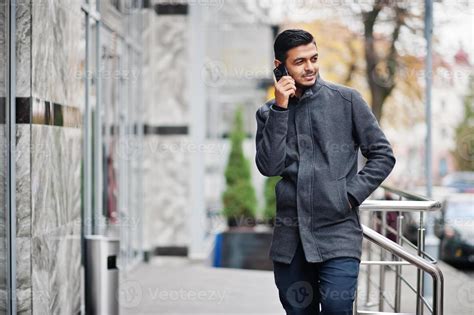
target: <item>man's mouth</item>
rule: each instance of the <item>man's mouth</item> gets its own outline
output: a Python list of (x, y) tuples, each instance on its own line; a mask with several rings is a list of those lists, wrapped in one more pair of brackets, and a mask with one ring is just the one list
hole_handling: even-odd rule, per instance
[(311, 74), (313, 75), (306, 75), (302, 77), (307, 80), (311, 80), (315, 78), (315, 74)]

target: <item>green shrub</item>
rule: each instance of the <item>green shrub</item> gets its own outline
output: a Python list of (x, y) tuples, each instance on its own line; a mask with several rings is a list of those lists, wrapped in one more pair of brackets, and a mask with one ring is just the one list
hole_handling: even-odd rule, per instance
[(230, 135), (231, 146), (231, 150), (225, 172), (226, 184), (226, 189), (222, 196), (224, 205), (223, 214), (227, 218), (229, 225), (234, 225), (235, 221), (239, 225), (244, 225), (247, 223), (255, 222), (256, 210), (257, 203), (256, 194), (251, 180), (250, 161), (245, 158), (242, 145), (245, 135), (243, 126), (242, 109), (239, 107), (236, 111), (234, 123), (232, 131)]

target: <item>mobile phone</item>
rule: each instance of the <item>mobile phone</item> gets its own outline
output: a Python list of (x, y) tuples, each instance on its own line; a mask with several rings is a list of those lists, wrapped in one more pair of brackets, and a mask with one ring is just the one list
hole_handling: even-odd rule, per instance
[(277, 81), (278, 81), (284, 76), (285, 76), (289, 75), (287, 70), (283, 63), (281, 63), (278, 67), (274, 68), (273, 72), (275, 76), (276, 80)]

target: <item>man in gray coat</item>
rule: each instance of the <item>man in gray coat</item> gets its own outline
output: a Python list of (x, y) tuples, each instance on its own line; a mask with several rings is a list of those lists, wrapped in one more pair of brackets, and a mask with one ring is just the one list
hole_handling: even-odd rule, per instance
[[(274, 42), (275, 66), (287, 74), (275, 82), (275, 98), (262, 105), (256, 113), (257, 128), (255, 163), (263, 176), (282, 176), (275, 188), (276, 198), (276, 216), (271, 247), (269, 253), (273, 261), (275, 281), (279, 291), (280, 301), (288, 314), (352, 314), (352, 305), (356, 289), (361, 256), (363, 235), (359, 217), (359, 206), (383, 181), (395, 166), (395, 158), (391, 146), (366, 102), (355, 89), (325, 81), (319, 73), (317, 45), (312, 35), (304, 30), (286, 30), (278, 35)], [(363, 168), (358, 172), (357, 158), (359, 148), (367, 160)]]

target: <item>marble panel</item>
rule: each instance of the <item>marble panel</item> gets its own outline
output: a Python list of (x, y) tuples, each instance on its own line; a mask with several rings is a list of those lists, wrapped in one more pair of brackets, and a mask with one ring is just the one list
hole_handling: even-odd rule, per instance
[(187, 246), (189, 242), (189, 232), (186, 225), (189, 211), (189, 201), (190, 189), (189, 185), (190, 163), (190, 156), (186, 148), (186, 137), (180, 136), (168, 136), (164, 137), (148, 135), (144, 140), (143, 152), (144, 156), (143, 168), (144, 174), (143, 196), (144, 226), (144, 243), (146, 248), (153, 248), (157, 246)]

